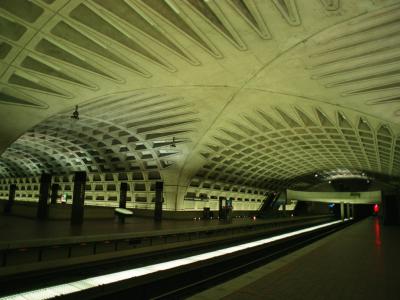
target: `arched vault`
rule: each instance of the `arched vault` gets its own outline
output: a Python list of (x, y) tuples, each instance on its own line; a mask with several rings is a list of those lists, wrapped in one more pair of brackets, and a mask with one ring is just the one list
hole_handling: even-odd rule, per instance
[[(269, 190), (277, 190), (288, 187), (306, 187), (314, 183), (308, 179), (314, 174), (372, 174), (394, 179), (400, 175), (399, 103), (400, 79), (400, 2), (396, 0), (375, 1), (279, 0), (115, 0), (63, 1), (41, 0), (2, 0), (0, 7), (0, 178), (36, 176), (45, 171), (60, 175), (82, 170), (92, 173), (141, 173), (147, 178), (149, 172), (157, 172), (168, 187), (169, 199), (176, 209), (182, 209), (184, 196), (207, 197), (213, 193), (229, 197), (238, 193), (262, 195)], [(70, 118), (75, 106), (79, 106), (79, 121)]]

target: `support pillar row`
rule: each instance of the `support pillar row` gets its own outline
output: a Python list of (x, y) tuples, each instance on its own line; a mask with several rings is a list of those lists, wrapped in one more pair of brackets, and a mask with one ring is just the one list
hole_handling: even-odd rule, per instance
[(74, 181), (73, 198), (72, 202), (71, 219), (71, 224), (74, 225), (79, 225), (83, 223), (84, 211), (85, 186), (86, 184), (86, 172), (82, 171), (78, 172), (75, 172)]
[(40, 182), (39, 199), (38, 203), (37, 212), (37, 218), (42, 220), (47, 218), (48, 214), (48, 205), (49, 193), (51, 182), (52, 175), (50, 174), (44, 173), (41, 175)]
[(9, 194), (7, 203), (5, 205), (4, 209), (4, 213), (11, 213), (12, 207), (15, 200), (16, 188), (17, 188), (16, 184), (10, 184), (9, 189)]
[(345, 215), (344, 206), (344, 202), (340, 202), (340, 212), (341, 220), (344, 221), (344, 216), (345, 218), (344, 213)]
[(386, 225), (396, 225), (400, 224), (400, 207), (399, 209), (400, 204), (396, 194), (383, 194), (382, 198), (383, 214), (383, 224)]
[[(128, 184), (125, 182), (121, 182), (120, 187), (119, 207), (125, 209), (126, 207), (127, 194), (128, 188)], [(118, 219), (121, 224), (125, 223), (125, 215), (120, 213), (118, 213)]]
[(284, 201), (282, 205), (282, 210), (283, 216), (287, 217), (286, 216), (286, 207), (288, 202), (287, 199), (287, 190), (285, 190), (284, 195)]
[(51, 192), (51, 204), (56, 204), (57, 202), (58, 194), (59, 188), (60, 190), (60, 185), (55, 183), (53, 185), (52, 183)]
[(223, 217), (223, 210), (222, 212), (223, 208), (223, 197), (219, 197), (219, 209), (218, 213), (219, 219), (222, 219)]
[(346, 206), (347, 210), (347, 214), (346, 215), (349, 220), (351, 218), (350, 209), (350, 205), (352, 204), (348, 203), (347, 204)]
[(120, 185), (120, 190), (119, 207), (122, 208), (126, 208), (127, 192), (128, 188), (128, 184), (126, 182), (122, 182)]
[(157, 183), (156, 181), (155, 190), (156, 193), (155, 198), (155, 203), (154, 220), (157, 221), (161, 221), (162, 219), (162, 213), (163, 195), (163, 183), (162, 181), (158, 181)]

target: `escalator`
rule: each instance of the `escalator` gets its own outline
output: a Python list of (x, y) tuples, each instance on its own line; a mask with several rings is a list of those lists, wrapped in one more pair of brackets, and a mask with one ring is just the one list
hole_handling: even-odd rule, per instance
[(258, 219), (259, 218), (267, 218), (275, 216), (277, 214), (277, 210), (274, 209), (276, 203), (280, 196), (280, 192), (271, 192), (266, 195), (266, 196), (265, 200), (264, 200), (262, 205), (257, 214)]

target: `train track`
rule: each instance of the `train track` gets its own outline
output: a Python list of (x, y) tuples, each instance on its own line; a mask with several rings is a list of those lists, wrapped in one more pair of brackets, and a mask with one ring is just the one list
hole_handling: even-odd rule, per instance
[(258, 246), (231, 253), (195, 263), (152, 273), (140, 277), (128, 279), (86, 290), (61, 297), (65, 299), (152, 299), (183, 299), (206, 289), (231, 279), (244, 273), (248, 272), (273, 260), (307, 245), (340, 229), (352, 223), (350, 222), (345, 222), (322, 228), (312, 231), (278, 240)]

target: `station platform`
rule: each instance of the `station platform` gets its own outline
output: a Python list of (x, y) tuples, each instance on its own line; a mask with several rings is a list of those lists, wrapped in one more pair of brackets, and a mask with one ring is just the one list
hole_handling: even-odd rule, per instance
[(309, 226), (331, 221), (334, 215), (315, 215), (300, 217), (264, 219), (234, 218), (228, 222), (224, 220), (164, 220), (157, 222), (150, 218), (136, 217), (127, 218), (124, 224), (119, 223), (117, 219), (95, 220), (87, 220), (81, 225), (72, 225), (66, 220), (51, 220), (41, 221), (29, 218), (10, 216), (0, 216), (0, 280), (10, 275), (16, 276), (22, 273), (29, 273), (74, 266), (84, 263), (95, 263), (116, 259), (166, 251), (188, 247), (195, 247), (216, 243), (229, 242), (240, 238), (270, 234), (284, 230), (291, 230), (300, 226)]
[(190, 299), (198, 300), (205, 299), (266, 299), (275, 300), (288, 299), (297, 300), (361, 299), (366, 300), (371, 299), (399, 300), (400, 296), (398, 288), (400, 267), (400, 227), (382, 226), (379, 219), (371, 217), (350, 226), (299, 250), (283, 257), (248, 273), (191, 297)]
[(213, 227), (223, 225), (241, 225), (254, 224), (258, 222), (265, 222), (265, 220), (253, 220), (249, 218), (233, 218), (231, 222), (227, 223), (218, 219), (210, 220), (163, 220), (160, 222), (155, 222), (152, 218), (140, 217), (130, 217), (125, 219), (125, 223), (121, 224), (115, 219), (85, 220), (82, 225), (71, 225), (69, 220), (50, 220), (42, 221), (30, 218), (0, 215), (0, 241), (5, 242), (9, 241), (24, 240), (47, 239), (75, 236), (84, 236), (126, 233), (144, 233), (154, 231), (177, 230), (182, 230), (190, 228)]

